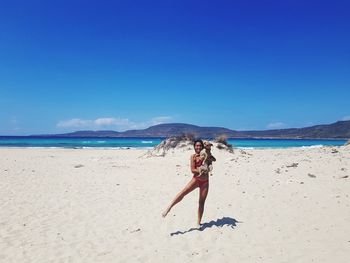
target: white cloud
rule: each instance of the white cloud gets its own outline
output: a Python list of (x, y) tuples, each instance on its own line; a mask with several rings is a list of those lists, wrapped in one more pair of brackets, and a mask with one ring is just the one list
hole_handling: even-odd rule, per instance
[(161, 117), (156, 117), (151, 119), (151, 125), (156, 125), (168, 122), (172, 120), (172, 117), (168, 116), (159, 116)]
[(82, 120), (77, 118), (69, 120), (61, 121), (60, 120), (57, 124), (57, 127), (66, 128), (68, 127), (75, 128), (83, 127), (89, 125), (89, 123), (92, 121)]
[(267, 126), (268, 129), (280, 129), (286, 127), (286, 124), (282, 122), (272, 122), (274, 123), (269, 123)]
[(19, 123), (18, 122), (16, 117), (12, 117), (10, 120), (10, 123), (15, 125), (15, 124)]
[(14, 131), (19, 131), (20, 129), (21, 128), (17, 126), (20, 126), (18, 125), (19, 123), (16, 117), (14, 116), (13, 115), (10, 119), (9, 124), (10, 122), (10, 126), (13, 132)]
[(341, 119), (344, 121), (346, 121), (350, 120), (350, 116), (345, 116)]
[(95, 120), (94, 119), (93, 123), (98, 126), (117, 126), (130, 125), (131, 123), (128, 119), (118, 118), (99, 118)]
[(63, 120), (58, 122), (56, 126), (60, 128), (69, 129), (67, 128), (76, 129), (90, 129), (94, 130), (107, 129), (111, 129), (120, 131), (132, 129), (141, 129), (146, 128), (150, 126), (168, 122), (172, 120), (172, 117), (168, 116), (158, 116), (160, 117), (155, 117), (147, 121), (141, 122), (135, 122), (130, 120), (126, 118), (121, 118), (105, 117), (99, 118), (92, 120), (87, 120), (75, 118), (68, 120)]

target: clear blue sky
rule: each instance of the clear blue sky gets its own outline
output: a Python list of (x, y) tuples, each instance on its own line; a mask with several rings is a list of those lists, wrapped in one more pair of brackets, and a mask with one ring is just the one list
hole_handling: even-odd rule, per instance
[(305, 126), (350, 118), (350, 1), (309, 1), (305, 0), (251, 1), (165, 1), (49, 1), (2, 1), (0, 11), (0, 135), (22, 135), (38, 133), (51, 133), (90, 129), (106, 129), (121, 130), (146, 127), (153, 124), (165, 122), (183, 122), (206, 126), (223, 126), (228, 128), (242, 130)]

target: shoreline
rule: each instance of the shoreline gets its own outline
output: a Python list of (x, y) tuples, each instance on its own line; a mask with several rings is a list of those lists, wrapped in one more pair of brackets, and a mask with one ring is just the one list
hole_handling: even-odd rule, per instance
[[(0, 138), (21, 138), (44, 139), (146, 139), (144, 140), (153, 139), (157, 139), (164, 140), (171, 137), (173, 136), (163, 137), (83, 137), (85, 136), (80, 137), (58, 136), (42, 136), (22, 135), (0, 135)], [(257, 140), (350, 140), (350, 136), (349, 138), (331, 138), (333, 137), (328, 138), (326, 137), (318, 138), (304, 137), (306, 138), (290, 137), (227, 137), (228, 140), (250, 140), (248, 139)], [(203, 139), (209, 140), (213, 140), (217, 137), (200, 137)]]
[(154, 148), (152, 147), (70, 147), (50, 146), (46, 146), (48, 147), (42, 146), (0, 146), (0, 149), (73, 149), (77, 150), (81, 149), (83, 150), (87, 149), (87, 150), (91, 149), (102, 150), (134, 150), (132, 149), (149, 150)]
[[(138, 146), (134, 147), (130, 146), (120, 147), (103, 147), (95, 146), (97, 147), (92, 146), (90, 147), (86, 146), (80, 147), (74, 147), (52, 146), (1, 146), (0, 144), (0, 149), (87, 149), (108, 150), (131, 150), (135, 149), (146, 150), (152, 150), (152, 149), (157, 146), (151, 147), (153, 146), (147, 147)], [(274, 147), (269, 147), (261, 146), (255, 147), (233, 146), (233, 149), (252, 150), (276, 149), (296, 149), (301, 148), (299, 149), (308, 148), (312, 148), (333, 147), (342, 147), (346, 146), (346, 144), (342, 145), (323, 145), (319, 144), (321, 145), (298, 146), (288, 146), (282, 147), (278, 146)]]

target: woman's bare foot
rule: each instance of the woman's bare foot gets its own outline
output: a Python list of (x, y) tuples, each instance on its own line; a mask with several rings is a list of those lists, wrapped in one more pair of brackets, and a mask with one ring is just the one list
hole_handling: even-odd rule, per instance
[(169, 209), (168, 209), (162, 213), (162, 216), (165, 218), (169, 212)]

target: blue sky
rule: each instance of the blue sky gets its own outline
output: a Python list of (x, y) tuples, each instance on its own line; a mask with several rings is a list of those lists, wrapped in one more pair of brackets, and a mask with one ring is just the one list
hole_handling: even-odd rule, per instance
[(272, 1), (113, 1), (2, 1), (0, 11), (0, 135), (22, 135), (40, 133), (55, 133), (91, 129), (95, 130), (143, 128), (154, 124), (168, 122), (183, 122), (206, 126), (220, 126), (241, 130), (293, 127), (300, 127), (350, 118), (350, 30), (349, 1), (302, 1), (294, 0)]

